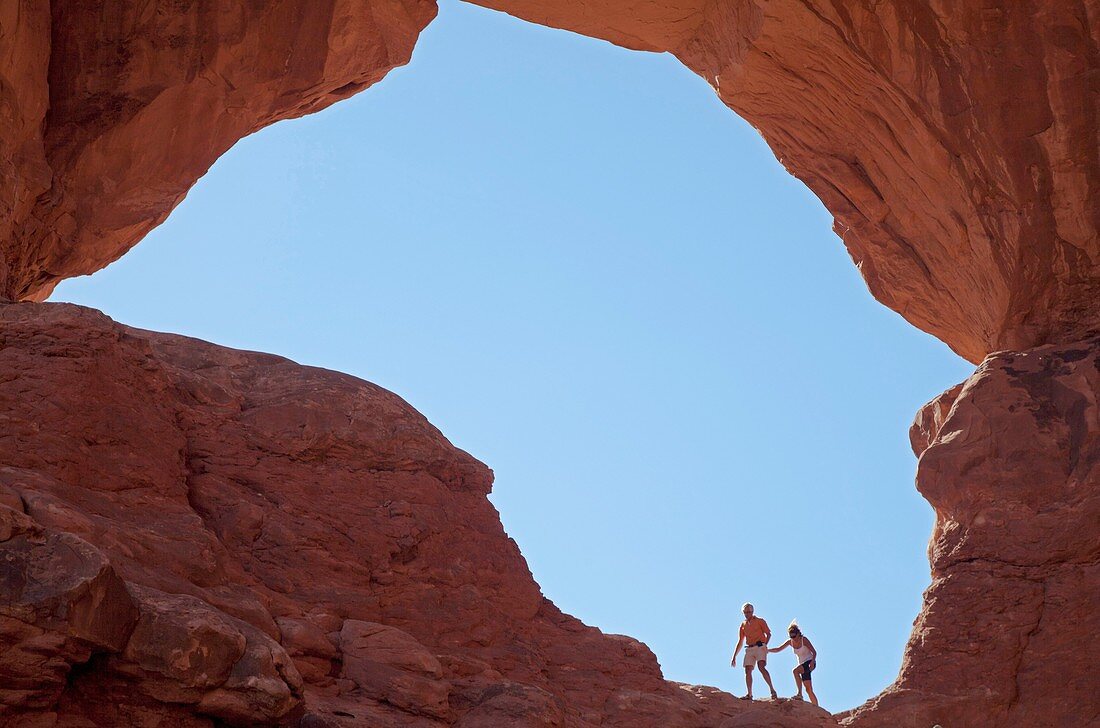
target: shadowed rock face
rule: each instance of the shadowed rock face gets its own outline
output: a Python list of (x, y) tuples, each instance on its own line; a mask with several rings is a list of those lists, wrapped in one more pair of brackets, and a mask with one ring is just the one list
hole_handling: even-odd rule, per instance
[[(480, 4), (638, 49), (671, 52), (714, 86), (723, 101), (759, 129), (783, 165), (821, 197), (874, 296), (975, 363), (992, 351), (1076, 340), (1095, 330), (1100, 308), (1100, 209), (1100, 156), (1096, 153), (1100, 7), (1095, 0), (855, 0), (744, 0), (739, 2), (618, 0), (477, 0)], [(0, 169), (12, 182), (0, 190), (0, 296), (41, 301), (62, 278), (93, 272), (119, 257), (165, 217), (216, 158), (241, 137), (277, 120), (309, 113), (363, 89), (408, 60), (418, 34), (436, 13), (431, 0), (353, 0), (187, 3), (118, 0), (54, 3), (12, 0), (0, 11), (7, 63), (0, 70), (0, 98), (8, 118), (0, 149)]]
[(10, 0), (0, 10), (0, 108), (4, 109), (0, 160), (0, 297), (42, 301), (62, 278), (96, 271), (121, 256), (167, 216), (212, 163), (239, 139), (275, 121), (315, 112), (371, 85), (408, 60), (417, 37), (437, 11), (431, 0), (220, 0), (216, 2), (155, 2), (151, 0)]
[[(316, 726), (828, 725), (832, 719), (798, 705), (745, 706), (716, 691), (666, 683), (646, 646), (585, 627), (544, 600), (486, 498), (491, 475), (393, 395), (348, 377), (177, 337), (129, 330), (83, 308), (28, 305), (0, 306), (0, 586), (0, 719), (15, 725), (246, 725), (270, 722)], [(930, 555), (933, 577), (896, 685), (844, 718), (855, 726), (1074, 725), (1100, 721), (1088, 640), (1099, 625), (1097, 411), (1100, 314), (1100, 157), (1097, 153), (1100, 4), (1095, 0), (665, 0), (478, 0), (480, 4), (640, 50), (669, 51), (714, 86), (721, 99), (760, 130), (783, 165), (820, 196), (875, 297), (980, 366), (975, 375), (921, 410), (910, 436), (920, 457), (918, 487), (937, 511)], [(277, 120), (309, 113), (365, 88), (405, 61), (436, 8), (430, 0), (232, 0), (216, 3), (139, 0), (9, 0), (0, 14), (0, 299), (42, 300), (62, 278), (96, 271), (124, 253), (165, 217), (216, 158), (241, 137)]]
[[(489, 500), (490, 470), (454, 446), (396, 395), (346, 375), (302, 366), (276, 356), (230, 350), (183, 337), (128, 329), (89, 309), (64, 304), (0, 304), (0, 407), (5, 425), (0, 442), (0, 537), (0, 574), (7, 599), (0, 610), (0, 674), (19, 677), (19, 691), (0, 690), (0, 720), (15, 725), (52, 716), (99, 725), (156, 725), (156, 720), (223, 721), (230, 724), (377, 725), (713, 726), (738, 719), (750, 707), (717, 690), (668, 684), (648, 647), (628, 637), (604, 635), (557, 610), (544, 598)], [(826, 712), (797, 704), (773, 709), (778, 726), (835, 726)], [(26, 656), (35, 646), (51, 655), (47, 671)]]
[(936, 522), (929, 548), (933, 576), (896, 684), (854, 713), (853, 725), (904, 728), (935, 725), (1092, 725), (1100, 721), (1100, 701), (1091, 667), (1092, 655), (1080, 648), (1100, 627), (1100, 541), (1097, 537), (1100, 512), (1100, 338), (990, 356), (966, 382), (925, 407), (914, 426), (918, 488), (936, 510)]
[(1100, 51), (1100, 4), (1092, 0), (938, 0), (744, 0), (739, 2), (610, 0), (596, 4), (579, 0), (472, 0), (533, 21), (602, 38), (630, 48), (670, 52), (714, 86), (723, 101), (760, 131), (784, 166), (813, 190), (835, 217), (835, 227), (876, 298), (974, 363), (992, 351), (1071, 341), (1096, 330), (1100, 312), (1100, 209), (1095, 202), (1100, 186), (1100, 156), (1097, 152)]

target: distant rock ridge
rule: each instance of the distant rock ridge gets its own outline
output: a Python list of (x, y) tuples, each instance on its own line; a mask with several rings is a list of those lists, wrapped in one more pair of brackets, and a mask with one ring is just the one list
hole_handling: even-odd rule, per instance
[[(645, 726), (830, 725), (834, 719), (800, 704), (748, 705), (716, 690), (667, 684), (645, 645), (588, 628), (545, 601), (487, 499), (492, 475), (394, 395), (352, 378), (180, 337), (127, 329), (86, 308), (3, 303), (0, 319), (0, 721), (22, 726), (392, 725)], [(640, 50), (672, 52), (760, 131), (784, 166), (820, 196), (874, 297), (979, 366), (975, 374), (922, 409), (910, 434), (919, 460), (917, 487), (936, 510), (930, 585), (896, 684), (841, 719), (852, 726), (1079, 725), (1100, 722), (1100, 699), (1081, 639), (1096, 632), (1098, 611), (1100, 291), (1099, 6), (1096, 0), (766, 0), (603, 0), (477, 0), (480, 4)], [(311, 113), (366, 88), (409, 59), (419, 33), (436, 14), (432, 0), (351, 0), (185, 3), (10, 1), (0, 10), (0, 300), (42, 301), (63, 278), (92, 272), (117, 259), (167, 216), (214, 161), (241, 137), (280, 119)]]

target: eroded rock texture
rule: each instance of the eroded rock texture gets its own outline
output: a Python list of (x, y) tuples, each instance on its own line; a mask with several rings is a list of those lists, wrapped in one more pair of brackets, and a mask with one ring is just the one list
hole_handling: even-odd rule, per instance
[(1100, 628), (1100, 436), (1100, 337), (1075, 343), (992, 355), (968, 381), (923, 408), (913, 429), (914, 448), (920, 457), (917, 486), (937, 512), (930, 550), (933, 580), (906, 652), (903, 668), (896, 684), (853, 714), (856, 726), (903, 728), (934, 725), (1079, 726), (1100, 724), (1100, 699), (1089, 653), (1079, 647)]
[(1095, 0), (747, 0), (742, 2), (615, 0), (472, 0), (534, 21), (603, 38), (630, 48), (670, 52), (714, 86), (723, 101), (760, 131), (784, 166), (820, 196), (875, 297), (976, 363), (991, 351), (1070, 341), (1096, 330), (1100, 312), (1100, 156), (1097, 151), (1100, 86), (1100, 3)]
[(560, 612), (543, 596), (486, 497), (492, 481), (489, 469), (455, 447), (397, 396), (352, 377), (296, 364), (275, 356), (229, 350), (187, 338), (128, 329), (91, 310), (62, 304), (0, 304), (0, 538), (4, 601), (0, 603), (0, 719), (6, 725), (190, 726), (283, 724), (309, 726), (756, 726), (763, 709), (775, 726), (835, 726), (829, 714), (800, 704), (755, 709), (717, 690), (665, 682), (653, 653), (633, 638), (603, 634)]
[(153, 0), (6, 0), (0, 8), (0, 210), (0, 298), (43, 300), (60, 279), (97, 270), (118, 258), (168, 215), (211, 164), (240, 138), (275, 121), (314, 112), (366, 88), (408, 60), (420, 31), (436, 15), (431, 0), (221, 0), (217, 2), (160, 2)]
[[(20, 725), (356, 725), (827, 725), (831, 719), (799, 706), (743, 706), (717, 691), (666, 684), (645, 645), (587, 628), (546, 603), (486, 500), (490, 475), (394, 396), (347, 377), (171, 336), (129, 330), (87, 310), (26, 304), (0, 312), (0, 540), (5, 601), (0, 609), (1, 719)], [(821, 197), (875, 297), (976, 363), (994, 351), (973, 377), (921, 411), (911, 436), (920, 457), (918, 485), (938, 514), (930, 552), (934, 577), (896, 685), (845, 719), (857, 726), (1080, 725), (1100, 721), (1089, 642), (1097, 627), (1097, 332), (1100, 328), (1100, 157), (1097, 153), (1100, 0), (477, 0), (484, 5), (637, 49), (672, 52), (763, 134), (783, 164)], [(430, 0), (295, 0), (203, 2), (7, 0), (0, 10), (0, 299), (42, 300), (60, 279), (97, 270), (137, 243), (236, 139), (278, 119), (309, 113), (366, 87), (405, 61), (436, 8)]]
[[(477, 0), (481, 4), (639, 49), (669, 51), (715, 86), (723, 101), (758, 128), (786, 167), (813, 189), (836, 217), (836, 225), (875, 297), (976, 363), (990, 351), (1077, 340), (1095, 328), (1100, 308), (1100, 213), (1094, 201), (1100, 188), (1097, 135), (1100, 4), (1097, 0), (855, 0), (747, 0), (743, 2), (616, 0)], [(166, 216), (208, 166), (238, 138), (279, 119), (311, 112), (362, 89), (408, 59), (417, 35), (436, 12), (431, 0), (346, 0), (164, 4), (145, 0), (52, 3), (41, 0), (10, 0), (0, 15), (5, 67), (0, 69), (0, 95), (7, 129), (0, 143), (0, 169), (11, 182), (0, 188), (0, 295), (40, 301), (64, 277), (92, 272), (120, 256)]]
[[(759, 129), (786, 168), (810, 186), (836, 216), (836, 226), (875, 297), (976, 363), (989, 352), (1078, 339), (1095, 328), (1099, 310), (1100, 159), (1097, 140), (1100, 4), (1095, 0), (856, 0), (747, 0), (741, 3), (704, 0), (476, 0), (534, 21), (600, 37), (628, 47), (671, 52), (713, 85), (725, 102)], [(0, 14), (5, 62), (0, 74), (5, 133), (0, 143), (0, 168), (10, 183), (0, 188), (0, 296), (41, 301), (63, 277), (91, 273), (119, 257), (162, 220), (217, 157), (242, 136), (274, 121), (317, 110), (364, 88), (407, 60), (419, 32), (435, 13), (431, 0), (280, 0), (276, 2), (163, 3), (141, 0), (47, 3), (43, 0), (10, 0)]]

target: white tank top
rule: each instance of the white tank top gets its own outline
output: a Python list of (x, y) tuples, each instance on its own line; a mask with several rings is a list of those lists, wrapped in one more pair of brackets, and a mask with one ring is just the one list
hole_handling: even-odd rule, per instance
[(801, 647), (794, 647), (793, 642), (792, 643), (792, 647), (797, 657), (799, 664), (802, 664), (809, 660), (814, 659), (813, 651), (811, 649), (807, 644), (804, 637), (803, 639)]

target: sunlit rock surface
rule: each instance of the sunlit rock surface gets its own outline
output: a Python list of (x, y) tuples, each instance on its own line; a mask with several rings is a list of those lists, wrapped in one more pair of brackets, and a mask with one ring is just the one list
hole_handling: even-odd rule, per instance
[[(351, 378), (178, 337), (129, 330), (83, 308), (4, 305), (0, 317), (0, 538), (4, 605), (0, 612), (0, 702), (11, 725), (371, 725), (827, 725), (831, 719), (804, 706), (737, 704), (725, 693), (666, 684), (645, 645), (588, 629), (546, 603), (487, 500), (490, 474), (393, 395)], [(1100, 329), (1100, 156), (1097, 152), (1100, 5), (1094, 0), (744, 0), (478, 0), (490, 7), (641, 50), (672, 52), (763, 134), (782, 164), (820, 196), (875, 297), (980, 366), (975, 376), (923, 408), (910, 436), (920, 457), (918, 486), (938, 513), (930, 551), (933, 577), (896, 685), (844, 719), (859, 726), (1080, 725), (1100, 721), (1100, 701), (1086, 644), (1097, 628), (1097, 333)], [(9, 0), (0, 14), (0, 299), (41, 301), (61, 279), (98, 270), (138, 243), (236, 139), (277, 120), (309, 113), (362, 90), (405, 61), (436, 8), (430, 0), (299, 0), (190, 2)], [(199, 672), (156, 650), (208, 659)]]

